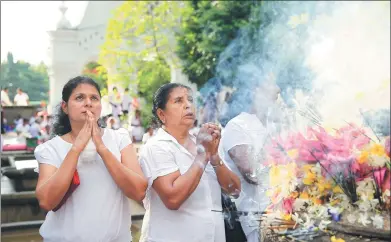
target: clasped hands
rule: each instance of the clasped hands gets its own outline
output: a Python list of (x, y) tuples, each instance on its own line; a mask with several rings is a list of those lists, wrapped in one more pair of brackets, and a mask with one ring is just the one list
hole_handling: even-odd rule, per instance
[(102, 137), (101, 129), (99, 127), (97, 123), (97, 121), (93, 114), (89, 111), (87, 111), (86, 114), (86, 120), (82, 128), (74, 141), (74, 143), (72, 149), (76, 150), (78, 153), (82, 152), (91, 138), (98, 152), (100, 151), (98, 150), (106, 149), (106, 147), (103, 142)]
[(202, 125), (200, 130), (197, 136), (197, 142), (196, 140), (197, 146), (198, 146), (202, 145), (203, 149), (202, 151), (204, 151), (207, 157), (214, 166), (218, 161), (219, 163), (218, 149), (221, 137), (221, 129), (215, 124), (211, 123), (207, 123)]

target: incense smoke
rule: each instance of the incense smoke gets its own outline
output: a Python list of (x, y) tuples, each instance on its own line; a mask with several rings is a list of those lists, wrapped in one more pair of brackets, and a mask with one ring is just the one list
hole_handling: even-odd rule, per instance
[[(203, 88), (203, 93), (222, 90), (220, 85), (234, 87), (237, 94), (231, 98), (231, 107), (228, 119), (249, 108), (254, 97), (263, 95), (262, 90), (255, 92), (256, 88), (272, 75), (281, 90), (281, 98), (287, 110), (307, 109), (310, 104), (317, 110), (317, 115), (326, 126), (333, 127), (343, 125), (344, 121), (364, 123), (363, 117), (365, 112), (372, 110), (386, 110), (389, 114), (390, 84), (390, 2), (363, 2), (286, 2), (266, 1), (253, 17), (261, 22), (259, 27), (241, 29), (237, 37), (221, 55), (216, 70), (217, 76)], [(295, 113), (292, 118), (278, 119), (287, 121), (286, 126), (308, 125), (310, 120)], [(383, 125), (389, 122), (382, 120)]]

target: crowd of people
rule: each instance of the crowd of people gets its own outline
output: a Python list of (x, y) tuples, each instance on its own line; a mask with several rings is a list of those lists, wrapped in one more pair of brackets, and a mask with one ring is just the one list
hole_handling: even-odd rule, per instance
[(50, 139), (50, 128), (51, 116), (45, 111), (35, 111), (34, 115), (29, 118), (24, 118), (19, 114), (15, 119), (10, 122), (6, 119), (4, 115), (2, 115), (2, 133), (8, 133), (15, 132), (18, 136), (22, 136), (26, 138), (36, 138), (38, 141), (38, 143), (42, 143)]
[[(37, 147), (34, 154), (39, 164), (39, 176), (36, 192), (40, 206), (49, 211), (40, 232), (45, 241), (131, 241), (130, 226), (131, 211), (127, 202), (128, 198), (142, 202), (146, 210), (141, 233), (140, 242), (165, 241), (180, 242), (184, 241), (227, 242), (259, 242), (259, 221), (250, 216), (242, 218), (233, 233), (225, 218), (225, 213), (234, 212), (226, 207), (225, 199), (235, 201), (237, 209), (244, 213), (261, 212), (266, 209), (267, 199), (264, 187), (267, 186), (266, 175), (260, 176), (257, 172), (268, 172), (259, 159), (263, 149), (258, 145), (268, 138), (266, 114), (279, 95), (279, 88), (271, 82), (260, 88), (267, 90), (267, 94), (261, 96), (249, 95), (246, 102), (240, 108), (241, 112), (225, 124), (223, 130), (220, 125), (213, 123), (198, 124), (192, 92), (189, 87), (175, 83), (164, 84), (154, 93), (152, 113), (159, 128), (148, 127), (147, 131), (139, 136), (144, 145), (137, 156), (132, 145), (135, 139), (133, 130), (113, 126), (116, 119), (128, 114), (134, 108), (136, 122), (130, 122), (137, 128), (140, 124), (140, 113), (137, 108), (131, 106), (130, 100), (114, 91), (109, 100), (115, 112), (105, 120), (109, 123), (106, 128), (98, 121), (101, 117), (102, 105), (99, 86), (90, 78), (79, 76), (70, 80), (63, 88), (62, 104), (53, 120), (52, 127), (53, 138)], [(266, 104), (263, 109), (256, 105), (259, 101)]]

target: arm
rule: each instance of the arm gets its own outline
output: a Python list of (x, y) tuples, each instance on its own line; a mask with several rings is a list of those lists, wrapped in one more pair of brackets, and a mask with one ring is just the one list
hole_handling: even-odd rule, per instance
[(238, 145), (232, 148), (228, 151), (228, 153), (230, 157), (234, 162), (243, 177), (245, 181), (249, 183), (249, 184), (258, 185), (258, 181), (257, 177), (252, 176), (253, 171), (254, 173), (254, 169), (255, 168), (251, 167), (252, 159), (255, 158), (251, 155), (253, 151), (252, 147), (249, 145), (244, 144), (242, 145)]
[(241, 187), (241, 183), (239, 177), (235, 174), (222, 163), (220, 166), (219, 162), (221, 161), (220, 157), (217, 155), (214, 157), (212, 157), (211, 162), (215, 170), (217, 177), (219, 183), (221, 187), (225, 194), (233, 196), (236, 198), (240, 195)]
[(55, 166), (47, 164), (39, 164), (39, 175), (36, 190), (36, 195), (40, 205), (45, 210), (49, 211), (56, 207), (60, 202), (64, 196), (70, 185), (73, 176), (76, 169), (78, 158), (81, 152), (72, 147), (59, 168), (56, 168)]
[(206, 156), (203, 154), (197, 154), (193, 163), (190, 167), (185, 173), (181, 175), (179, 171), (176, 171), (167, 175), (158, 177), (159, 178), (155, 179), (152, 185), (155, 190), (158, 194), (167, 208), (171, 210), (178, 210), (180, 207), (186, 200), (194, 191), (198, 185), (205, 168), (205, 166), (208, 162)]
[(137, 201), (142, 201), (145, 196), (145, 192), (147, 188), (147, 182), (143, 174), (140, 166), (137, 161), (137, 157), (132, 145), (130, 144), (121, 150), (121, 162), (119, 162), (113, 154), (103, 145), (99, 146), (98, 151), (99, 154), (103, 160), (109, 172), (113, 178), (115, 182), (127, 197)]
[(91, 136), (91, 129), (92, 127), (91, 122), (86, 122), (80, 131), (72, 147), (69, 151), (64, 160), (58, 169), (49, 163), (53, 163), (52, 157), (47, 158), (42, 156), (36, 158), (41, 162), (45, 159), (48, 164), (39, 164), (39, 175), (36, 190), (36, 195), (40, 205), (44, 209), (49, 211), (56, 207), (61, 202), (71, 183), (77, 164), (81, 152), (85, 147)]

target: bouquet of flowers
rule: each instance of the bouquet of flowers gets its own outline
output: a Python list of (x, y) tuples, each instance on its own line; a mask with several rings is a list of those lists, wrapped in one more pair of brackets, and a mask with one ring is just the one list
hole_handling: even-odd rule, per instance
[(383, 214), (389, 214), (391, 210), (390, 201), (390, 136), (376, 140), (370, 138), (365, 130), (353, 124), (348, 124), (343, 128), (327, 131), (320, 126), (316, 128), (308, 128), (305, 133), (291, 133), (284, 139), (280, 138), (274, 139), (267, 149), (268, 156), (270, 185), (268, 192), (271, 201), (264, 224), (270, 222), (270, 218), (277, 218), (294, 224), (294, 228), (299, 227), (309, 230), (315, 229), (324, 231), (331, 222), (340, 222), (342, 219), (348, 223), (383, 230), (390, 231), (389, 222), (386, 226), (384, 222), (390, 220)]

